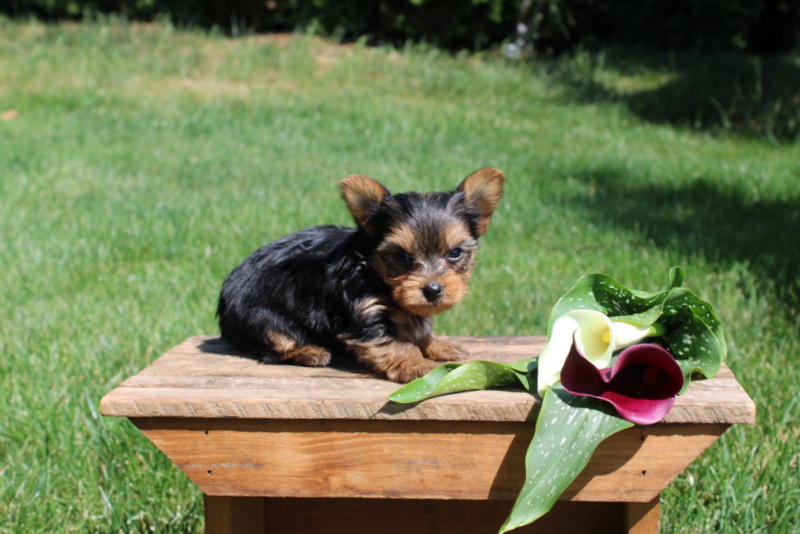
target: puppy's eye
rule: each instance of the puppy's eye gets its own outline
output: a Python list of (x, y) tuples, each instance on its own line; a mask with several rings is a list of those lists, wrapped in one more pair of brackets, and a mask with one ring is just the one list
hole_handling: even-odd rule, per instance
[(454, 248), (448, 253), (447, 258), (448, 261), (456, 261), (460, 259), (463, 255), (463, 250), (459, 248)]
[(413, 257), (403, 250), (397, 250), (392, 254), (393, 260), (400, 264), (406, 264), (411, 263)]

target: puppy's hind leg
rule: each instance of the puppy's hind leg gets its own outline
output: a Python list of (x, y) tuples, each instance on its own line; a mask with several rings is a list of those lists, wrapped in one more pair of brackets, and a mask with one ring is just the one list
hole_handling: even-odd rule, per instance
[(293, 363), (305, 366), (314, 367), (319, 367), (326, 366), (330, 363), (331, 357), (331, 353), (328, 349), (314, 345), (301, 345), (293, 338), (283, 333), (275, 331), (268, 331), (265, 335), (265, 341), (278, 356), (278, 360), (281, 362)]
[(330, 363), (331, 357), (330, 351), (320, 346), (306, 345), (283, 354), (281, 357), (281, 361), (289, 362), (311, 367), (321, 367), (326, 366)]

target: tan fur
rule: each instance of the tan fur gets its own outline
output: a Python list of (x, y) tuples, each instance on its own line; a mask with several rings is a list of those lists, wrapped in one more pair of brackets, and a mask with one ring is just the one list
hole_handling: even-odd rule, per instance
[(279, 354), (283, 354), (294, 350), (297, 346), (296, 340), (280, 332), (272, 331), (267, 331), (264, 336), (266, 344)]
[[(442, 249), (438, 251), (444, 255), (452, 249), (461, 245), (466, 241), (474, 241), (467, 225), (461, 222), (455, 222), (448, 225), (441, 229), (443, 238)], [(419, 245), (419, 237), (411, 227), (404, 225), (399, 225), (392, 228), (385, 238), (385, 242), (393, 244), (410, 253), (415, 252)]]
[[(428, 317), (447, 311), (461, 301), (468, 291), (467, 280), (469, 276), (457, 273), (449, 268), (445, 267), (443, 272), (435, 277), (423, 276), (412, 273), (400, 280), (394, 280), (391, 286), (393, 300), (400, 306), (413, 314)], [(422, 290), (423, 286), (434, 280), (440, 284), (444, 290), (442, 298), (434, 304), (427, 301), (423, 295)]]
[(290, 361), (293, 363), (311, 367), (321, 367), (326, 366), (330, 363), (331, 357), (331, 353), (325, 348), (313, 345), (306, 345), (281, 355), (281, 361)]
[(369, 216), (373, 207), (381, 202), (384, 197), (390, 195), (389, 191), (378, 182), (368, 177), (360, 175), (351, 175), (340, 181), (343, 198), (348, 209), (355, 219), (358, 225), (368, 231), (367, 225)]
[(374, 298), (370, 298), (359, 301), (356, 305), (356, 315), (363, 317), (367, 317), (380, 314), (388, 308), (383, 300), (376, 297)]
[[(378, 255), (374, 260), (374, 266), (386, 283), (391, 287), (393, 301), (406, 310), (417, 315), (428, 317), (444, 312), (459, 303), (467, 293), (469, 279), (471, 275), (471, 263), (467, 269), (457, 271), (443, 259), (437, 266), (428, 266), (426, 270), (417, 265), (401, 276), (395, 277), (388, 276), (386, 267)], [(442, 250), (437, 251), (443, 256), (466, 241), (474, 242), (466, 224), (459, 222), (446, 225), (442, 230), (443, 239)], [(385, 243), (390, 243), (412, 254), (419, 248), (418, 237), (412, 228), (405, 225), (399, 225), (391, 230), (385, 239)], [(438, 282), (444, 289), (443, 298), (433, 305), (423, 297), (422, 288), (430, 282)]]
[(427, 344), (421, 348), (426, 358), (433, 360), (442, 362), (451, 361), (456, 361), (462, 359), (469, 354), (458, 345), (441, 340), (437, 338), (431, 338)]
[(463, 223), (459, 223), (455, 224), (448, 224), (442, 231), (448, 251), (461, 245), (466, 241), (473, 241), (467, 225)]
[(499, 203), (502, 197), (504, 180), (505, 176), (503, 172), (492, 168), (483, 168), (469, 175), (461, 184), (457, 190), (464, 191), (467, 202), (475, 203), (481, 212), (481, 221), (477, 229), (477, 233), (480, 237), (487, 229), (492, 215)]
[(411, 342), (418, 346), (424, 345), (427, 341), (433, 335), (432, 322), (430, 318), (417, 315), (400, 308), (394, 307), (391, 312), (391, 318), (397, 329), (397, 339), (401, 341)]
[(464, 358), (468, 353), (455, 344), (442, 341), (434, 337), (431, 330), (427, 329), (423, 338), (416, 343), (398, 340), (383, 340), (367, 343), (351, 343), (348, 348), (355, 354), (359, 361), (396, 382), (405, 383), (420, 377), (447, 361), (454, 361)]
[(387, 243), (391, 243), (410, 253), (413, 253), (417, 247), (417, 235), (411, 228), (405, 225), (401, 225), (392, 228), (386, 236), (384, 240)]
[(349, 347), (356, 356), (359, 361), (393, 381), (403, 383), (411, 381), (424, 375), (439, 365), (439, 363), (424, 358), (420, 349), (412, 343), (393, 340), (382, 340), (376, 342), (351, 344)]
[(296, 340), (280, 332), (266, 332), (264, 337), (268, 344), (278, 356), (279, 361), (283, 362), (292, 361), (290, 362), (308, 366), (326, 366), (330, 362), (331, 356), (330, 352), (326, 349), (314, 345), (298, 346)]

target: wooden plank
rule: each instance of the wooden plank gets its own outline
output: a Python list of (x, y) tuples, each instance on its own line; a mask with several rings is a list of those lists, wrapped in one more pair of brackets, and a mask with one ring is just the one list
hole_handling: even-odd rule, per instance
[[(325, 498), (355, 498), (497, 500), (515, 499), (523, 483), (525, 453), (535, 427), (529, 423), (414, 421), (348, 421), (216, 420), (206, 419), (184, 420), (154, 418), (132, 420), (136, 426), (208, 495)], [(726, 429), (728, 425), (657, 425), (629, 429), (611, 437), (597, 448), (589, 465), (563, 494), (561, 499), (579, 501), (650, 502)]]
[(649, 503), (624, 503), (623, 530), (624, 534), (660, 534), (660, 501), (658, 496)]
[[(125, 417), (241, 418), (248, 419), (324, 419), (481, 421), (518, 422), (535, 420), (540, 404), (537, 398), (523, 391), (490, 391), (468, 392), (432, 399), (413, 405), (399, 405), (388, 401), (384, 397), (396, 389), (395, 385), (370, 393), (368, 387), (357, 384), (332, 388), (321, 385), (298, 384), (294, 387), (275, 388), (268, 384), (263, 387), (177, 387), (151, 388), (131, 387), (118, 388), (104, 397), (101, 406), (102, 415)], [(722, 395), (713, 396), (713, 391), (704, 391), (698, 387), (679, 397), (671, 411), (664, 419), (664, 423), (710, 423), (747, 424), (755, 422), (753, 401), (727, 402)], [(313, 387), (314, 397), (303, 395)]]
[[(300, 533), (333, 534), (496, 534), (510, 511), (511, 503), (499, 501), (409, 501), (362, 499), (266, 499), (266, 531), (272, 534), (293, 534)], [(628, 532), (622, 530), (623, 505), (616, 503), (580, 503), (558, 502), (550, 512), (531, 525), (515, 530), (515, 534), (548, 534), (558, 533), (605, 534)]]
[(217, 497), (204, 495), (205, 519), (205, 534), (256, 534), (265, 532), (265, 520), (264, 499), (248, 497)]
[(528, 421), (536, 416), (530, 412), (538, 407), (538, 403), (525, 393), (514, 393), (506, 391), (486, 391), (472, 393), (468, 396), (434, 399), (410, 407), (394, 404), (379, 396), (361, 398), (356, 387), (350, 393), (339, 391), (341, 396), (337, 397), (335, 390), (318, 387), (313, 389), (317, 398), (307, 398), (301, 393), (308, 392), (308, 388), (285, 392), (261, 389), (212, 391), (206, 388), (120, 388), (105, 397), (100, 409), (104, 415), (134, 417), (231, 418), (250, 419), (303, 419), (308, 420), (331, 419), (392, 420)]
[[(534, 420), (540, 403), (536, 397), (523, 392), (497, 391), (468, 392), (434, 399), (412, 406), (399, 406), (384, 400), (398, 385), (365, 373), (350, 361), (348, 366), (316, 368), (288, 365), (264, 365), (250, 358), (229, 354), (231, 348), (208, 336), (197, 336), (189, 339), (163, 356), (138, 375), (129, 379), (101, 400), (101, 410), (104, 415), (131, 417), (245, 418), (268, 419), (347, 419), (454, 420), (519, 422)], [(687, 394), (679, 397), (664, 422), (670, 423), (754, 423), (756, 407), (725, 366), (715, 379), (694, 382)], [(537, 355), (543, 346), (545, 338), (539, 337), (452, 338), (470, 351), (470, 358), (509, 362)]]

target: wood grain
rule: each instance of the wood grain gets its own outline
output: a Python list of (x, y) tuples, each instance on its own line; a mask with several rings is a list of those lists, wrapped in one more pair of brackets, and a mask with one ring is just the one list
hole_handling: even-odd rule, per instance
[[(339, 421), (211, 420), (207, 419), (185, 420), (154, 418), (132, 420), (138, 428), (208, 495), (320, 498), (356, 498), (495, 500), (514, 500), (523, 484), (525, 454), (534, 429), (531, 423), (375, 421)], [(725, 430), (728, 425), (660, 425), (628, 429), (607, 439), (596, 450), (589, 465), (561, 497), (565, 500), (596, 502), (650, 502)]]
[[(477, 391), (435, 398), (416, 405), (398, 405), (387, 401), (386, 397), (398, 388), (398, 384), (371, 376), (348, 360), (332, 367), (314, 368), (291, 365), (266, 365), (234, 352), (216, 338), (209, 336), (196, 336), (175, 347), (137, 375), (125, 381), (100, 401), (103, 415), (141, 418), (160, 417), (269, 419), (415, 420), (520, 422), (535, 420), (540, 401), (525, 391)], [(665, 423), (754, 423), (756, 408), (728, 368), (724, 367), (716, 377), (710, 380), (695, 381), (685, 395), (679, 396)], [(459, 343), (469, 351), (470, 358), (510, 362), (538, 355), (544, 345), (544, 336), (520, 337), (447, 338)]]

